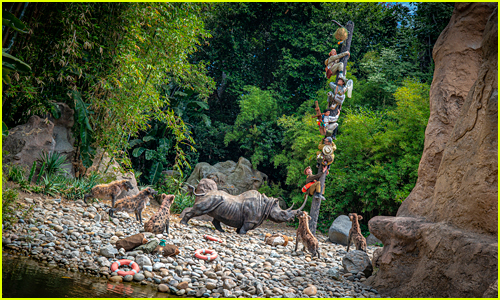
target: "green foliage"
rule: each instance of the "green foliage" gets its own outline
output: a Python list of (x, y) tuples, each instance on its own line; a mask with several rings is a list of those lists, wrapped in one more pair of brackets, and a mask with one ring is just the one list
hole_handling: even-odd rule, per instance
[(5, 122), (2, 121), (2, 135), (3, 137), (8, 136), (9, 132), (8, 131), (8, 127), (5, 123)]
[[(3, 48), (2, 51), (2, 79), (4, 84), (10, 84), (11, 80), (9, 74), (13, 72), (31, 72), (31, 67), (21, 60), (13, 56), (8, 53), (9, 49)], [(23, 29), (26, 29), (26, 25), (8, 11), (3, 10), (2, 15), (2, 21), (3, 25), (16, 31), (23, 33), (28, 33)]]
[[(318, 226), (328, 226), (333, 216), (353, 212), (362, 213), (367, 220), (376, 215), (394, 215), (400, 204), (408, 195), (416, 182), (418, 166), (423, 147), (425, 129), (429, 115), (429, 107), (428, 100), (429, 86), (412, 80), (405, 80), (394, 95), (396, 106), (385, 111), (372, 111), (364, 108), (344, 109), (340, 134), (336, 142), (335, 158), (325, 182), (325, 196), (327, 200), (322, 202)], [(283, 153), (275, 157), (274, 164), (287, 166), (287, 184), (295, 188), (290, 195), (294, 203), (301, 203), (301, 194), (298, 189), (306, 182), (302, 170), (308, 165), (313, 166), (318, 142), (321, 138), (318, 133), (317, 126), (309, 116), (299, 117), (284, 117), (278, 122), (286, 129)]]
[(29, 176), (28, 179), (28, 183), (31, 183), (35, 172), (36, 171), (37, 163), (38, 162), (34, 161), (30, 170)]
[(176, 214), (180, 214), (185, 208), (193, 206), (195, 201), (195, 196), (184, 194), (179, 194), (175, 196), (174, 202), (170, 208), (171, 212), (172, 213)]
[(269, 91), (263, 91), (256, 87), (247, 85), (244, 89), (247, 94), (242, 95), (239, 103), (241, 112), (237, 117), (232, 132), (227, 132), (224, 141), (226, 147), (231, 141), (236, 141), (239, 145), (245, 156), (250, 158), (253, 166), (255, 168), (264, 162), (269, 162), (272, 157), (277, 153), (278, 147), (278, 141), (281, 140), (282, 134), (277, 127), (276, 119), (278, 114), (278, 109), (276, 100)]
[(387, 93), (394, 93), (404, 77), (410, 73), (412, 65), (408, 62), (402, 61), (396, 49), (390, 48), (381, 48), (380, 54), (374, 51), (367, 52), (360, 63), (360, 70), (366, 74), (368, 82), (376, 85), (380, 85)]
[(90, 192), (93, 187), (98, 184), (104, 183), (102, 177), (97, 173), (93, 173), (86, 177), (70, 179), (62, 190), (61, 192), (66, 199), (73, 200), (83, 199), (84, 195)]
[(16, 42), (26, 45), (17, 53), (21, 59), (32, 63), (33, 71), (27, 76), (19, 76), (3, 96), (8, 105), (4, 106), (4, 119), (9, 126), (24, 123), (33, 114), (54, 113), (53, 102), (65, 102), (75, 110), (77, 150), (85, 166), (89, 166), (95, 149), (101, 148), (122, 163), (130, 165), (126, 150), (130, 137), (134, 138), (142, 131), (147, 131), (151, 120), (157, 120), (169, 127), (173, 142), (172, 146), (175, 153), (173, 161), (174, 167), (180, 170), (188, 166), (186, 151), (192, 148), (188, 145), (193, 143), (186, 125), (169, 104), (170, 99), (162, 97), (158, 87), (173, 80), (183, 89), (195, 92), (200, 106), (207, 97), (214, 85), (213, 80), (205, 75), (205, 63), (201, 61), (192, 62), (190, 58), (203, 38), (210, 36), (204, 28), (201, 16), (207, 5), (202, 3), (37, 3), (29, 6), (28, 10), (37, 10), (28, 21), (28, 26), (37, 28), (29, 37)]
[(83, 165), (88, 168), (92, 165), (92, 161), (91, 156), (93, 156), (95, 152), (93, 147), (90, 146), (94, 140), (93, 135), (92, 137), (93, 130), (90, 124), (90, 116), (92, 112), (89, 109), (90, 104), (84, 103), (81, 97), (81, 94), (77, 91), (71, 91), (73, 98), (75, 102), (75, 118), (77, 122), (75, 122), (74, 131), (78, 137), (79, 149)]
[(277, 198), (281, 197), (283, 198), (285, 194), (285, 190), (281, 188), (281, 183), (277, 183), (277, 184), (271, 182), (271, 184), (268, 184), (268, 182), (264, 182), (258, 191), (264, 194), (269, 197)]
[(20, 183), (25, 181), (25, 170), (22, 166), (18, 165), (8, 165), (7, 167), (6, 165), (7, 171), (7, 179), (12, 181), (16, 183)]
[(57, 152), (50, 152), (42, 151), (38, 159), (39, 162), (45, 165), (45, 168), (40, 170), (39, 176), (47, 175), (51, 175), (55, 174), (55, 175), (66, 172), (64, 168), (67, 164), (65, 163), (66, 159), (66, 156)]
[(18, 192), (13, 189), (6, 188), (4, 183), (2, 190), (2, 220), (4, 225), (8, 228), (18, 221), (15, 213), (17, 211), (15, 203), (18, 197)]
[(199, 161), (208, 162), (206, 163), (214, 164), (221, 161), (232, 160), (237, 161), (239, 157), (239, 147), (235, 146), (231, 144), (227, 147), (225, 147), (224, 140), (226, 133), (232, 131), (232, 126), (219, 121), (214, 121), (208, 129), (203, 123), (196, 123), (193, 131), (196, 142), (195, 146), (199, 155)]

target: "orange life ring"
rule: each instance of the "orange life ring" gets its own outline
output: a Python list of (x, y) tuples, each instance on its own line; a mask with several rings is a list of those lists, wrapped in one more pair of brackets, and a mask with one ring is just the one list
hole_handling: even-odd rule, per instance
[(140, 270), (140, 268), (137, 263), (131, 260), (123, 259), (121, 260), (115, 261), (111, 266), (111, 271), (114, 272), (121, 266), (127, 265), (131, 267), (132, 269), (131, 271), (127, 271), (127, 272), (120, 270), (116, 273), (121, 276), (132, 275), (137, 274)]
[[(218, 256), (218, 255), (214, 250), (206, 249), (199, 249), (195, 251), (195, 257), (201, 259), (210, 261), (211, 260), (215, 260)], [(209, 254), (208, 256), (202, 254)]]
[(204, 235), (203, 237), (207, 239), (212, 241), (216, 241), (222, 243), (222, 240), (208, 235)]

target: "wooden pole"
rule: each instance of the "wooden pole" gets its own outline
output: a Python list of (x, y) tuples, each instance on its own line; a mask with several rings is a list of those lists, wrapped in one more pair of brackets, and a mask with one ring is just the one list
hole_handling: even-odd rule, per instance
[[(348, 21), (345, 27), (348, 31), (348, 37), (344, 42), (339, 53), (342, 53), (346, 51), (350, 51), (350, 49), (352, 38), (354, 26), (354, 24), (352, 21)], [(347, 63), (349, 56), (344, 56), (346, 57), (341, 58), (341, 62), (344, 64), (344, 68), (343, 73), (345, 77), (346, 74), (346, 69)], [(337, 78), (335, 79), (338, 79), (338, 75), (337, 73)]]
[[(311, 219), (309, 223), (309, 228), (313, 235), (316, 235), (317, 221), (318, 221), (319, 213), (321, 202), (321, 198), (313, 197), (312, 199), (310, 213)], [(320, 177), (321, 189), (321, 194), (324, 194), (324, 188), (325, 184), (326, 172)], [(318, 174), (321, 170), (322, 166), (321, 164), (318, 170)]]
[[(320, 198), (313, 197), (311, 205), (310, 215), (311, 219), (309, 223), (309, 228), (311, 232), (315, 235), (316, 234), (317, 224), (321, 202)], [(348, 31), (348, 38), (345, 40), (339, 53), (342, 53), (346, 51), (350, 51), (350, 48), (353, 34), (354, 24), (352, 21), (348, 21), (345, 27)], [(321, 189), (321, 194), (324, 194), (325, 188), (325, 184), (326, 172), (320, 177)], [(342, 63), (343, 61), (344, 67), (343, 73), (345, 77), (346, 71), (347, 61), (350, 56), (346, 56), (340, 59)], [(340, 27), (342, 26), (336, 21), (332, 21)], [(320, 169), (318, 169), (318, 174), (321, 170), (322, 166), (320, 164)], [(338, 74), (336, 74), (336, 83), (338, 78)]]

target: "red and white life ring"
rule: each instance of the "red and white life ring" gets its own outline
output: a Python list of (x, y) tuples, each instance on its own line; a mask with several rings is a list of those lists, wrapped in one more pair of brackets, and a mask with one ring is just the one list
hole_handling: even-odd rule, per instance
[[(218, 255), (214, 250), (206, 249), (199, 249), (195, 251), (195, 257), (201, 259), (209, 261), (211, 260), (215, 260), (218, 256)], [(202, 254), (209, 254), (208, 256)]]
[(124, 259), (116, 261), (111, 265), (111, 271), (114, 272), (121, 266), (129, 265), (132, 269), (131, 271), (127, 271), (127, 272), (120, 270), (117, 273), (118, 275), (123, 276), (129, 275), (133, 275), (139, 272), (140, 268), (138, 264), (131, 260)]
[(222, 240), (208, 235), (204, 235), (203, 237), (207, 239), (212, 241), (216, 241), (222, 243)]

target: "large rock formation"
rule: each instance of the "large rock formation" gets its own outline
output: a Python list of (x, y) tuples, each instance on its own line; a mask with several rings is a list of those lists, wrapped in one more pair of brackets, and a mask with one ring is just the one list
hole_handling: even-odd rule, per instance
[(54, 124), (50, 121), (46, 119), (45, 120), (37, 116), (31, 116), (27, 123), (10, 129), (9, 134), (5, 139), (2, 146), (3, 150), (9, 152), (3, 159), (3, 164), (16, 164), (30, 168), (34, 162), (39, 158), (42, 151), (51, 152), (55, 149), (55, 141), (53, 135)]
[(252, 168), (252, 164), (246, 159), (241, 156), (237, 163), (232, 161), (220, 162), (212, 166), (206, 162), (198, 163), (187, 181), (190, 184), (196, 186), (202, 178), (207, 178), (215, 181), (219, 189), (227, 192), (233, 195), (238, 195), (249, 190), (258, 190), (265, 180), (267, 182), (267, 175), (259, 171)]
[(65, 155), (67, 158), (64, 168), (74, 177), (74, 169), (71, 160), (74, 153), (74, 146), (73, 148), (74, 139), (71, 134), (71, 129), (74, 124), (74, 111), (67, 105), (63, 103), (56, 103), (61, 111), (61, 115), (59, 119), (51, 117), (44, 119), (38, 116), (32, 116), (26, 124), (20, 125), (10, 129), (9, 134), (5, 139), (2, 146), (3, 149), (9, 153), (3, 159), (3, 164), (15, 164), (24, 166), (26, 170), (30, 170), (34, 161), (38, 160), (43, 152), (49, 153), (56, 152)]
[(481, 297), (486, 292), (491, 295), (496, 286), (498, 246), (497, 241), (498, 206), (497, 130), (497, 51), (497, 3), (457, 3), (450, 22), (437, 41), (433, 53), (436, 66), (430, 93), (431, 114), (426, 132), (424, 151), (419, 168), (419, 176), (416, 186), (400, 208), (396, 217), (376, 217), (369, 221), (370, 231), (384, 243), (381, 255), (375, 259), (381, 269), (367, 281), (386, 296), (397, 297)]
[(65, 168), (70, 174), (74, 176), (74, 167), (71, 163), (75, 154), (75, 149), (73, 146), (75, 140), (72, 135), (71, 130), (74, 124), (74, 111), (67, 104), (63, 103), (55, 103), (59, 108), (61, 115), (59, 119), (56, 119), (52, 117), (49, 117), (49, 120), (53, 122), (54, 126), (52, 135), (54, 136), (55, 144), (54, 151), (64, 155), (67, 157)]

